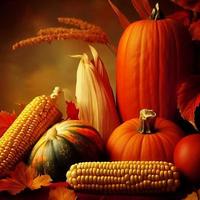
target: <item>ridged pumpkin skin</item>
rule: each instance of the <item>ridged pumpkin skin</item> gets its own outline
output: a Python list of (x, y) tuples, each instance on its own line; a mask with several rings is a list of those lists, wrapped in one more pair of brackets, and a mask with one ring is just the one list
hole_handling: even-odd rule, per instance
[(138, 132), (140, 125), (140, 119), (135, 118), (125, 122), (114, 130), (109, 139), (107, 145), (107, 151), (109, 156), (111, 160), (131, 160), (148, 161), (152, 161), (150, 160), (173, 162), (173, 154), (175, 146), (179, 140), (183, 137), (184, 133), (179, 127), (172, 122), (161, 118), (157, 118), (155, 122), (155, 129), (154, 127), (155, 132), (151, 133), (142, 133)]
[(39, 140), (34, 147), (29, 158), (29, 163), (36, 168), (39, 173), (44, 174), (49, 174), (54, 181), (62, 181), (66, 180), (66, 173), (71, 165), (77, 162), (86, 161), (96, 161), (100, 159), (103, 154), (103, 143), (101, 138), (98, 132), (94, 128), (83, 122), (76, 120), (68, 120), (56, 124), (47, 131)]
[(117, 101), (120, 113), (123, 121), (137, 117), (140, 109), (144, 108), (153, 109), (157, 114), (157, 116), (169, 119), (174, 119), (177, 110), (176, 97), (176, 87), (178, 82), (188, 75), (192, 64), (192, 52), (191, 39), (189, 34), (185, 27), (177, 22), (173, 21), (172, 19), (152, 20), (142, 20), (130, 24), (122, 35), (118, 46), (116, 66), (116, 85)]

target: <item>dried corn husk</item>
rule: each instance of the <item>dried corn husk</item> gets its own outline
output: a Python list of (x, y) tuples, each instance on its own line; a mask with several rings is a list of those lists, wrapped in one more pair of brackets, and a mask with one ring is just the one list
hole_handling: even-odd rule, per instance
[(110, 85), (108, 76), (105, 68), (103, 63), (99, 57), (97, 52), (91, 45), (90, 48), (93, 58), (94, 59), (90, 61), (86, 53), (78, 57), (81, 57), (77, 72), (76, 93), (77, 103), (79, 110), (79, 119), (87, 121), (91, 125), (98, 130), (104, 140), (107, 141), (108, 137), (112, 132), (119, 124), (119, 120), (118, 115), (116, 109), (115, 102), (111, 86)]

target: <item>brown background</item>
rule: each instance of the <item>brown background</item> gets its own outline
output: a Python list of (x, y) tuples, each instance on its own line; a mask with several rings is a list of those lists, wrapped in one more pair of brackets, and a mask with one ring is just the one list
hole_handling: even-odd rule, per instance
[[(84, 52), (89, 53), (88, 44), (83, 42), (74, 40), (53, 42), (51, 45), (45, 44), (19, 49), (15, 51), (11, 51), (11, 45), (17, 41), (32, 36), (41, 28), (52, 26), (59, 26), (56, 20), (60, 16), (81, 18), (97, 25), (101, 26), (110, 37), (116, 47), (122, 31), (122, 29), (118, 22), (117, 18), (106, 0), (40, 0), (1, 0), (0, 9), (0, 90), (0, 110), (5, 110), (12, 111), (15, 107), (15, 103), (26, 103), (37, 95), (49, 93), (55, 85), (59, 85), (65, 89), (65, 94), (68, 99), (73, 99), (76, 79), (76, 71), (79, 60), (70, 57), (67, 55), (80, 54)], [(115, 55), (106, 47), (102, 45), (94, 44), (105, 64), (108, 72), (113, 89), (115, 90)], [(118, 6), (131, 21), (139, 19), (138, 15), (132, 6), (130, 0), (112, 0)], [(173, 8), (168, 0), (160, 1), (162, 7), (166, 14), (171, 12)], [(152, 4), (156, 1), (151, 1)]]

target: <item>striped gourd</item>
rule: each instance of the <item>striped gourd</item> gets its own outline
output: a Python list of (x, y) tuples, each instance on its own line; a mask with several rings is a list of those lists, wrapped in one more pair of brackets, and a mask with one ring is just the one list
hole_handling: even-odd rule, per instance
[(176, 191), (180, 184), (179, 173), (176, 169), (174, 165), (170, 163), (162, 161), (113, 161), (111, 162), (85, 162), (72, 165), (66, 175), (67, 181), (73, 189), (78, 191), (103, 193), (114, 194), (122, 194), (147, 193), (172, 192)]
[(103, 141), (101, 138), (99, 133), (92, 127), (86, 123), (82, 121), (78, 120), (66, 120), (56, 124), (47, 130), (34, 146), (31, 152), (29, 159), (29, 163), (36, 169), (39, 174), (46, 174), (50, 175), (53, 181), (65, 181), (66, 172), (72, 164), (85, 161), (97, 161), (101, 159), (103, 152), (104, 148)]
[(0, 141), (0, 177), (6, 176), (8, 172), (15, 167), (15, 166), (26, 154), (30, 150), (40, 137), (47, 129), (50, 126), (57, 122), (61, 117), (60, 111), (56, 108), (55, 103), (57, 97), (60, 92), (60, 88), (56, 87), (51, 96), (44, 95), (36, 97), (26, 106), (13, 123), (7, 130), (1, 138)]

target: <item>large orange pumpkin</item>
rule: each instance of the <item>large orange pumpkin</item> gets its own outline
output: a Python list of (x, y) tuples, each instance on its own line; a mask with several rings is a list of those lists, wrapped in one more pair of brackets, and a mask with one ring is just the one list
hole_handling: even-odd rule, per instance
[[(157, 114), (159, 116), (168, 119), (174, 119), (177, 110), (176, 97), (176, 89), (177, 83), (188, 75), (192, 64), (192, 48), (190, 35), (183, 25), (171, 19), (157, 19), (155, 20), (148, 19), (135, 22), (129, 25), (122, 35), (118, 46), (116, 66), (116, 84), (117, 100), (120, 113), (124, 121), (138, 116), (140, 109), (145, 108), (153, 109)], [(155, 14), (155, 16), (159, 16), (159, 13)]]
[(136, 118), (127, 121), (115, 129), (108, 140), (107, 145), (107, 151), (111, 160), (153, 160), (173, 162), (173, 154), (175, 146), (179, 140), (183, 137), (184, 133), (177, 125), (170, 121), (159, 117), (155, 118), (156, 114), (151, 110), (144, 109), (140, 111), (140, 119)]

